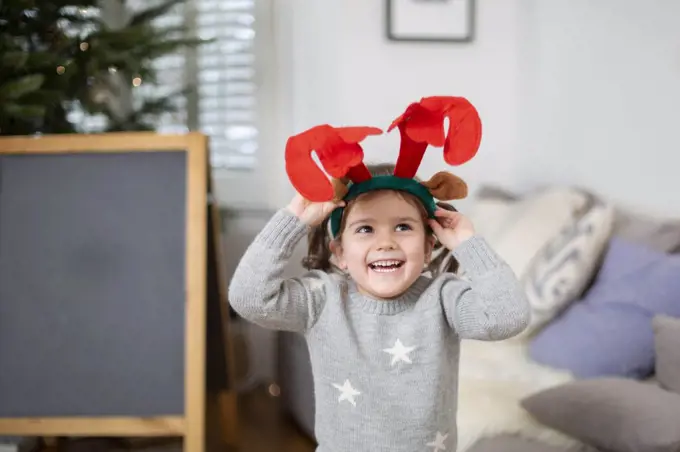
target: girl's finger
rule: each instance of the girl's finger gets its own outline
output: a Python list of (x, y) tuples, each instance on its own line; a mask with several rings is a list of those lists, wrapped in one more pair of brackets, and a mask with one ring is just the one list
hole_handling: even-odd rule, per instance
[(432, 229), (435, 234), (435, 235), (439, 235), (442, 230), (444, 229), (440, 223), (435, 219), (430, 219), (429, 218), (428, 223)]
[(439, 208), (434, 212), (437, 217), (455, 218), (460, 214), (457, 212), (447, 210), (445, 209)]
[(340, 201), (329, 201), (325, 203), (325, 207), (328, 209), (333, 210), (336, 208), (345, 206), (345, 202), (342, 200), (338, 200)]

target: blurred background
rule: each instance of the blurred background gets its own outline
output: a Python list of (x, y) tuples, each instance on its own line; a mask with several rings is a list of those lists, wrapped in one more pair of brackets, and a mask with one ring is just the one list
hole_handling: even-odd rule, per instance
[[(0, 136), (150, 130), (165, 133), (203, 132), (210, 137), (212, 176), (222, 219), (226, 283), (249, 241), (294, 193), (283, 165), (286, 138), (318, 124), (388, 126), (411, 102), (433, 95), (464, 96), (477, 107), (483, 123), (482, 145), (475, 159), (452, 170), (469, 182), (471, 196), (457, 205), (516, 271), (533, 302), (534, 320), (529, 334), (504, 344), (463, 344), (459, 451), (603, 450), (629, 441), (546, 420), (542, 410), (524, 407), (526, 398), (545, 389), (597, 377), (618, 377), (657, 385), (654, 320), (680, 317), (680, 183), (676, 173), (680, 167), (680, 2), (669, 0), (320, 0), (192, 0), (161, 2), (138, 0), (65, 1), (3, 0), (0, 5)], [(291, 445), (244, 445), (242, 450), (313, 450), (313, 395), (305, 346), (299, 336), (267, 332), (232, 316), (230, 329), (237, 356), (235, 372), (246, 404), (245, 415), (254, 431), (264, 428), (266, 415)], [(400, 139), (395, 132), (364, 141), (366, 162), (395, 162)], [(418, 173), (425, 178), (446, 168), (440, 148), (428, 150)], [(598, 311), (602, 305), (640, 307), (633, 320), (629, 311)], [(632, 411), (630, 425), (645, 429), (640, 407)], [(572, 393), (552, 404), (570, 403), (585, 395)], [(291, 264), (291, 275), (301, 271), (296, 261)], [(632, 435), (642, 442), (647, 430)]]

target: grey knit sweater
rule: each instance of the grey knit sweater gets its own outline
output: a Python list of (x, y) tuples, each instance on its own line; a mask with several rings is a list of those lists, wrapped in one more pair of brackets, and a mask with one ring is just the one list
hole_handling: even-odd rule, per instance
[(379, 452), (456, 451), (456, 420), (459, 349), (461, 339), (500, 340), (519, 334), (527, 325), (529, 313), (524, 293), (513, 273), (482, 238), (474, 237), (462, 243), (453, 253), (466, 271), (466, 281), (453, 274), (444, 274), (433, 279), (423, 276), (399, 299), (387, 301), (372, 299), (360, 294), (351, 280), (341, 275), (312, 271), (295, 278), (285, 279), (281, 274), (295, 246), (308, 231), (307, 227), (285, 210), (279, 210), (259, 234), (245, 253), (231, 281), (229, 292), (230, 303), (242, 317), (267, 328), (299, 332), (305, 336), (310, 353), (314, 379), (318, 452)]

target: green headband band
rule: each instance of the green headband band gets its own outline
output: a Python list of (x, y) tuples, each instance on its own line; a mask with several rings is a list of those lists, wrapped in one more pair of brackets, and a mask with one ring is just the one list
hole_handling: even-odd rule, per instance
[[(422, 203), (430, 217), (434, 218), (435, 212), (437, 207), (434, 198), (426, 187), (414, 179), (408, 179), (390, 175), (375, 176), (366, 181), (351, 185), (343, 200), (347, 202), (363, 194), (371, 191), (389, 189), (409, 193), (417, 197)], [(330, 216), (330, 222), (332, 237), (337, 237), (340, 231), (341, 222), (344, 209), (340, 207), (333, 210)]]

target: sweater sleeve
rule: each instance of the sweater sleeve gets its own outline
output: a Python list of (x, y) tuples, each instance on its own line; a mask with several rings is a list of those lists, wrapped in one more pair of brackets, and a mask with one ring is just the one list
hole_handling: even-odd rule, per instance
[(299, 277), (285, 278), (283, 272), (296, 246), (308, 231), (308, 227), (293, 214), (283, 209), (277, 212), (249, 246), (239, 262), (229, 286), (228, 298), (233, 309), (244, 318), (265, 328), (303, 333), (310, 329), (319, 317), (325, 303), (327, 274), (320, 271), (310, 271)]
[(466, 272), (466, 280), (453, 276), (447, 279), (441, 286), (442, 303), (449, 325), (454, 328), (461, 339), (471, 339), (491, 341), (508, 339), (521, 333), (528, 326), (530, 315), (529, 303), (525, 292), (511, 268), (495, 252), (482, 237), (473, 237), (460, 244), (452, 253)]

